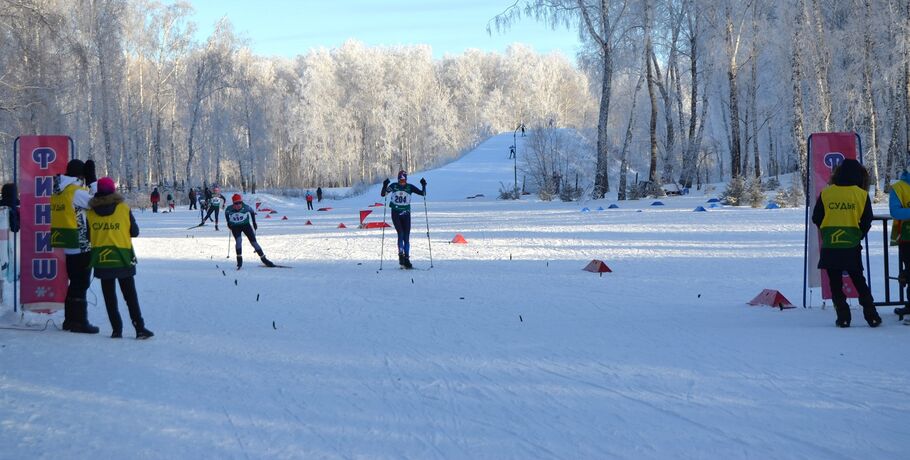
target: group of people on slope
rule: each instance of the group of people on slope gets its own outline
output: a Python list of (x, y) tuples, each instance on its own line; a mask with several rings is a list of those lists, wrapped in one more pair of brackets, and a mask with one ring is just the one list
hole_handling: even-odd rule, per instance
[[(158, 210), (158, 205), (160, 201), (161, 197), (157, 187), (154, 187), (153, 191), (150, 194), (150, 200), (152, 207), (152, 212), (157, 214)], [(166, 203), (168, 207), (168, 212), (173, 212), (175, 209), (175, 200), (173, 194), (169, 191), (166, 196)]]
[(137, 339), (147, 339), (154, 335), (146, 326), (140, 310), (135, 282), (137, 261), (131, 239), (139, 235), (139, 228), (123, 196), (117, 192), (114, 181), (109, 177), (96, 178), (94, 162), (74, 159), (67, 164), (65, 173), (54, 177), (54, 186), (51, 198), (51, 247), (64, 249), (68, 285), (64, 306), (63, 330), (78, 333), (96, 334), (100, 330), (88, 321), (86, 295), (91, 283), (92, 273), (100, 280), (105, 304), (112, 330), (111, 338), (121, 338), (123, 326), (118, 306), (115, 284), (119, 283)]
[(226, 206), (226, 198), (221, 192), (220, 186), (215, 185), (211, 190), (206, 186), (203, 191), (200, 212), (205, 209), (206, 213), (198, 226), (204, 226), (207, 221), (214, 217), (215, 231), (219, 231), (219, 219), (220, 211), (224, 209), (225, 221), (235, 240), (235, 250), (238, 270), (243, 266), (242, 250), (242, 238), (244, 234), (263, 264), (268, 267), (276, 266), (265, 255), (263, 250), (256, 240), (255, 231), (259, 229), (256, 220), (256, 213), (253, 208), (243, 202), (242, 196), (236, 193), (232, 195), (232, 206)]
[[(307, 210), (314, 210), (313, 206), (314, 196), (310, 190), (307, 190), (305, 194), (305, 199), (307, 206)], [(321, 187), (317, 187), (315, 197), (317, 202), (321, 202), (323, 197), (323, 193)]]
[[(826, 271), (836, 314), (835, 325), (843, 328), (851, 326), (851, 314), (843, 287), (843, 278), (848, 276), (856, 289), (865, 320), (870, 327), (880, 326), (882, 320), (876, 309), (871, 291), (864, 277), (861, 256), (861, 242), (870, 230), (873, 218), (871, 201), (868, 194), (869, 176), (865, 168), (856, 160), (847, 159), (843, 161), (834, 171), (829, 185), (823, 189), (813, 209), (812, 221), (819, 229), (821, 236), (821, 247), (818, 268)], [(889, 210), (893, 220), (892, 239), (898, 243), (901, 286), (907, 285), (907, 298), (910, 299), (910, 212), (910, 172), (904, 171), (897, 182), (892, 185), (889, 197)], [(893, 310), (898, 315), (910, 315), (910, 305)]]

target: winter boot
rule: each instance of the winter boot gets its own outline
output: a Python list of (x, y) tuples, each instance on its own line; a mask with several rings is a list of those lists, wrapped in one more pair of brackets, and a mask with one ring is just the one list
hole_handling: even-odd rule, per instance
[(74, 313), (74, 320), (71, 324), (69, 331), (75, 333), (96, 334), (99, 332), (99, 328), (91, 324), (87, 319), (87, 301), (83, 299), (76, 299), (72, 301)]
[(238, 270), (241, 269), (243, 262), (242, 256), (241, 255), (237, 255), (236, 257), (237, 261), (237, 267), (236, 267)]
[(64, 305), (64, 320), (62, 326), (62, 330), (66, 331), (70, 331), (76, 323), (75, 318), (76, 313), (74, 308), (73, 303), (70, 299), (66, 299)]
[(899, 320), (903, 320), (904, 315), (910, 315), (910, 305), (894, 309), (894, 313), (899, 316)]
[(136, 332), (136, 340), (142, 340), (150, 338), (154, 336), (153, 332), (145, 328), (144, 322), (140, 321), (134, 321), (133, 324), (135, 328)]
[(851, 318), (851, 314), (849, 306), (835, 306), (835, 310), (837, 315), (836, 321), (835, 323), (837, 327), (846, 328), (850, 326)]
[(878, 327), (882, 322), (882, 320), (874, 306), (868, 305), (863, 307), (864, 318), (867, 322), (870, 327)]
[(398, 255), (399, 265), (403, 267), (405, 266), (405, 256), (403, 252), (400, 252)]
[(122, 338), (122, 330), (113, 330), (111, 336), (111, 338)]
[(409, 260), (409, 255), (405, 254), (402, 259), (402, 266), (406, 269), (412, 269), (413, 267)]

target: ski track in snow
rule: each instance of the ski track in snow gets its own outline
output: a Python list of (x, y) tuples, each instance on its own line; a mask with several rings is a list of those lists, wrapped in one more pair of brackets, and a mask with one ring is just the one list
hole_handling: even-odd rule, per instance
[[(280, 211), (269, 219), (260, 213), (257, 237), (269, 258), (293, 270), (264, 270), (245, 240), (243, 268), (237, 272), (228, 233), (210, 225), (186, 231), (199, 213), (182, 209), (170, 214), (136, 213), (142, 235), (134, 240), (139, 260), (137, 286), (144, 316), (156, 336), (149, 341), (111, 339), (98, 282), (92, 285), (89, 318), (103, 330), (98, 336), (0, 329), (0, 458), (476, 458), (793, 459), (906, 458), (904, 440), (910, 432), (909, 372), (899, 359), (910, 332), (882, 307), (883, 327), (870, 330), (854, 308), (854, 328), (836, 329), (831, 307), (800, 308), (784, 311), (744, 304), (764, 288), (778, 289), (800, 304), (804, 212), (800, 209), (715, 208), (700, 214), (691, 211), (710, 197), (701, 193), (664, 199), (665, 207), (650, 207), (651, 200), (619, 202), (621, 209), (595, 211), (610, 200), (575, 203), (495, 200), (501, 182), (511, 182), (510, 134), (494, 137), (454, 164), (410, 178), (427, 177), (432, 269), (422, 199), (415, 196), (411, 241), (415, 271), (397, 269), (394, 230), (359, 230), (357, 212), (379, 199), (376, 185), (363, 196), (320, 203), (333, 211), (308, 212), (303, 200), (260, 194), (264, 205)], [(880, 226), (872, 229), (873, 293), (882, 298)], [(592, 259), (603, 259), (614, 272), (600, 276), (580, 270)], [(448, 244), (457, 232), (465, 235), (468, 245)], [(48, 316), (27, 314), (26, 320), (42, 325)], [(382, 209), (374, 207), (368, 221), (382, 219)], [(51, 316), (60, 325), (62, 312)]]

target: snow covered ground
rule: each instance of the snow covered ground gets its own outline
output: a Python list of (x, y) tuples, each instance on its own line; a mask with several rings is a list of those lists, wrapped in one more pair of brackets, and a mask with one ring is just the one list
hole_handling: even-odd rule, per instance
[[(620, 202), (621, 209), (596, 211), (614, 201), (575, 203), (495, 200), (500, 182), (512, 182), (511, 133), (493, 138), (458, 162), (424, 175), (427, 179), (432, 270), (423, 201), (415, 196), (411, 259), (420, 270), (400, 271), (394, 260), (394, 231), (385, 231), (385, 260), (380, 268), (382, 231), (357, 229), (357, 212), (378, 200), (378, 185), (363, 197), (320, 203), (332, 211), (308, 212), (302, 200), (259, 195), (264, 205), (278, 210), (269, 220), (260, 215), (259, 238), (269, 258), (293, 269), (261, 269), (245, 242), (246, 266), (236, 272), (227, 234), (209, 226), (187, 231), (199, 214), (183, 209), (171, 214), (136, 213), (142, 233), (137, 240), (139, 297), (148, 326), (157, 335), (149, 341), (111, 338), (98, 282), (91, 287), (89, 317), (103, 331), (95, 337), (61, 332), (52, 326), (42, 332), (0, 331), (0, 458), (567, 458), (720, 458), (906, 459), (910, 427), (910, 373), (904, 354), (910, 340), (910, 330), (883, 306), (884, 326), (871, 330), (855, 308), (853, 328), (836, 329), (832, 308), (822, 309), (816, 292), (813, 308), (783, 310), (745, 305), (764, 288), (778, 289), (801, 305), (804, 212), (800, 209), (722, 208), (691, 212), (709, 198), (702, 193), (665, 199), (666, 207), (648, 206), (652, 200)], [(614, 272), (601, 276), (580, 270), (592, 259), (603, 259)], [(880, 224), (873, 228), (873, 267), (881, 266)], [(63, 321), (60, 314), (25, 316), (32, 325)], [(876, 297), (882, 297), (881, 269), (872, 274)], [(458, 232), (469, 244), (447, 244)], [(381, 206), (367, 220), (381, 220)]]

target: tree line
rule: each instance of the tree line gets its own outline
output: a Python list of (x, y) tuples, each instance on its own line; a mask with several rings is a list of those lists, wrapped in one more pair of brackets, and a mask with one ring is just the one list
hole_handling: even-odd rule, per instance
[[(516, 2), (491, 22), (491, 29), (506, 29), (517, 20), (534, 19), (577, 30), (585, 45), (578, 59), (593, 83), (592, 98), (599, 101), (594, 165), (590, 168), (595, 197), (601, 197), (613, 187), (621, 198), (634, 187), (627, 183), (631, 173), (641, 172), (652, 188), (673, 181), (689, 187), (707, 181), (730, 181), (731, 188), (756, 188), (783, 172), (798, 172), (805, 177), (807, 136), (812, 132), (855, 131), (862, 136), (865, 163), (870, 171), (877, 198), (907, 163), (910, 145), (910, 0), (527, 0)], [(609, 178), (620, 180), (617, 188)]]
[(162, 185), (217, 183), (248, 189), (255, 187), (291, 188), (352, 185), (375, 182), (402, 169), (419, 170), (450, 161), (493, 133), (514, 130), (519, 123), (553, 122), (583, 130), (594, 114), (587, 75), (561, 54), (542, 55), (518, 44), (501, 54), (471, 50), (435, 61), (428, 46), (368, 47), (352, 39), (337, 48), (306, 50), (294, 58), (257, 56), (250, 50), (249, 41), (235, 31), (228, 19), (222, 19), (209, 37), (197, 41), (191, 3), (138, 0), (0, 0), (0, 144), (4, 145), (0, 173), (6, 181), (12, 176), (11, 148), (14, 137), (27, 134), (68, 134), (74, 138), (78, 158), (95, 158), (100, 174), (109, 175), (130, 190)]

